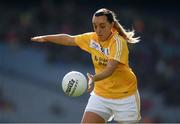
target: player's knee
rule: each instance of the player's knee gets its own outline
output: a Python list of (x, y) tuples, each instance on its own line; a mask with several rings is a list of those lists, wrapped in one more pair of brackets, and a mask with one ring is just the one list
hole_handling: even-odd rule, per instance
[(105, 123), (105, 121), (102, 117), (95, 113), (91, 112), (85, 112), (81, 121), (81, 124), (90, 123)]

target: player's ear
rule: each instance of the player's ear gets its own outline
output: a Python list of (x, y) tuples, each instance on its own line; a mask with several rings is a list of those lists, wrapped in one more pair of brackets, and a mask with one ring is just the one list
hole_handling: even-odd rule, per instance
[(111, 25), (112, 29), (115, 25), (115, 22), (112, 22)]

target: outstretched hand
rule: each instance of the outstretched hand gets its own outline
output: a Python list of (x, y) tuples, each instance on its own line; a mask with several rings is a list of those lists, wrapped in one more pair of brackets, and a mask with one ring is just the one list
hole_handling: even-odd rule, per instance
[(35, 36), (37, 37), (32, 37), (31, 39), (32, 41), (41, 42), (45, 42), (44, 36)]
[(92, 75), (88, 73), (87, 72), (88, 82), (88, 91), (89, 93), (93, 91), (94, 87), (94, 79), (93, 75)]

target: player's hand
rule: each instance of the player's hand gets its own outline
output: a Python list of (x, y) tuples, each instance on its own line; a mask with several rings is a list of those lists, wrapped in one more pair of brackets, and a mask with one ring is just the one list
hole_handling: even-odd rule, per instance
[(94, 82), (93, 75), (92, 75), (88, 73), (87, 72), (88, 82), (88, 91), (89, 93), (93, 91), (94, 87)]
[(32, 37), (31, 39), (32, 41), (41, 42), (46, 42), (45, 38), (43, 37), (45, 36), (35, 36), (37, 37)]

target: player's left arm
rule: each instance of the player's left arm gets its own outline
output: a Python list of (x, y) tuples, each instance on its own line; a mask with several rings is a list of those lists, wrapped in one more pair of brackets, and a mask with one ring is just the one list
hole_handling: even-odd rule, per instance
[(88, 83), (88, 92), (91, 92), (93, 89), (94, 82), (102, 80), (112, 75), (114, 71), (119, 63), (118, 61), (111, 59), (109, 59), (107, 63), (107, 65), (105, 69), (101, 72), (97, 74), (93, 75), (92, 75), (88, 73), (87, 75), (89, 80)]
[(109, 59), (107, 63), (107, 65), (105, 69), (101, 72), (97, 74), (96, 73), (93, 77), (93, 82), (99, 81), (104, 79), (112, 75), (112, 74), (116, 68), (119, 63), (118, 61), (111, 59)]

